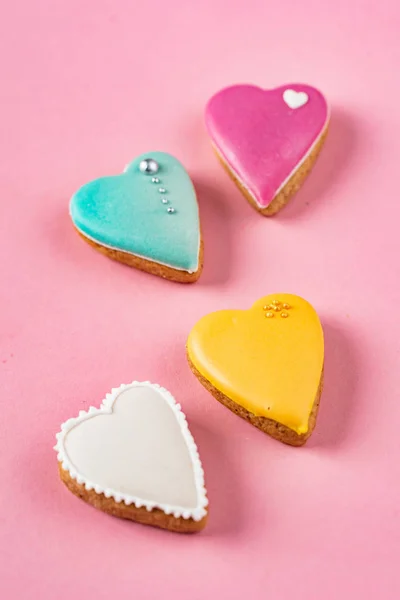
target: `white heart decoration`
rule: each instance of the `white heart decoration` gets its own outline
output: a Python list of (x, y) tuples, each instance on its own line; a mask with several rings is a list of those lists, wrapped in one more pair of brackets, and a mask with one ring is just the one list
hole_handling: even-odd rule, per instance
[(147, 509), (159, 508), (167, 514), (199, 521), (206, 515), (207, 498), (204, 483), (204, 474), (195, 442), (189, 430), (185, 416), (171, 394), (165, 389), (149, 382), (134, 382), (114, 389), (103, 401), (99, 409), (91, 407), (88, 412), (81, 411), (77, 418), (69, 420), (62, 425), (55, 448), (62, 466), (77, 483), (115, 500)]
[(291, 89), (286, 89), (283, 93), (283, 100), (291, 109), (295, 109), (299, 108), (307, 103), (308, 97), (307, 93), (303, 92), (297, 92)]

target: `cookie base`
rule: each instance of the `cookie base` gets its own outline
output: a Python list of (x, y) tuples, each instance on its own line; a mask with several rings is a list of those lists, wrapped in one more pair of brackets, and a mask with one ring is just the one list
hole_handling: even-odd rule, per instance
[(180, 283), (192, 283), (198, 280), (201, 274), (203, 266), (203, 239), (200, 240), (199, 261), (199, 266), (196, 272), (191, 273), (187, 271), (176, 269), (120, 250), (114, 249), (104, 246), (85, 236), (76, 226), (75, 229), (81, 238), (90, 245), (102, 254), (114, 260), (145, 272), (173, 281)]
[(311, 151), (306, 158), (293, 173), (283, 187), (275, 196), (271, 202), (267, 207), (260, 207), (251, 193), (243, 184), (216, 148), (214, 147), (216, 153), (219, 160), (226, 171), (249, 202), (259, 213), (265, 216), (273, 216), (278, 212), (287, 204), (290, 199), (299, 189), (310, 172), (321, 150), (326, 138), (328, 131), (329, 121), (315, 143)]
[(70, 476), (69, 472), (64, 469), (59, 462), (59, 474), (62, 481), (73, 494), (96, 508), (113, 516), (134, 521), (142, 524), (149, 525), (176, 532), (185, 533), (194, 533), (203, 529), (207, 521), (207, 514), (200, 522), (190, 518), (186, 520), (182, 517), (177, 518), (172, 515), (168, 515), (161, 510), (156, 508), (150, 511), (143, 507), (138, 508), (133, 504), (127, 505), (123, 502), (118, 503), (112, 498), (106, 498), (103, 493), (98, 494), (95, 490), (86, 490), (85, 486), (79, 483)]
[(190, 367), (195, 376), (199, 379), (200, 383), (221, 403), (233, 412), (273, 438), (288, 445), (295, 446), (303, 446), (315, 428), (320, 399), (323, 386), (323, 370), (322, 372), (315, 400), (309, 418), (307, 433), (299, 434), (285, 425), (266, 417), (255, 415), (228, 397), (219, 390), (213, 386), (213, 384), (201, 374), (191, 360), (187, 352), (187, 359)]

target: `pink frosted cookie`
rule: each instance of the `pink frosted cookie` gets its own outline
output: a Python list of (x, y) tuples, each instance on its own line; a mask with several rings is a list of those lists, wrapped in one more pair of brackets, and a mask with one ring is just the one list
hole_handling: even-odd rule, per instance
[(252, 85), (237, 85), (223, 89), (209, 100), (205, 112), (206, 125), (214, 147), (222, 163), (251, 204), (262, 214), (269, 216), (279, 211), (299, 188), (311, 169), (321, 149), (327, 132), (329, 120), (329, 110), (325, 98), (316, 88), (303, 84), (290, 84), (271, 90), (265, 90)]

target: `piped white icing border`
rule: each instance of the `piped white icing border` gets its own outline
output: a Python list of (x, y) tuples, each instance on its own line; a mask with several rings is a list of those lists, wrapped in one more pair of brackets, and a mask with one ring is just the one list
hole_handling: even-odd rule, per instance
[[(207, 513), (206, 509), (208, 502), (204, 480), (204, 473), (196, 444), (189, 429), (186, 418), (179, 405), (169, 391), (157, 384), (153, 384), (148, 381), (142, 382), (134, 381), (130, 384), (123, 384), (117, 388), (112, 388), (111, 392), (106, 395), (99, 408), (91, 407), (86, 411), (80, 411), (78, 417), (69, 419), (61, 425), (61, 431), (56, 434), (57, 443), (54, 447), (57, 453), (57, 457), (62, 466), (77, 483), (83, 485), (87, 491), (93, 490), (98, 494), (103, 494), (107, 498), (111, 497), (118, 503), (123, 502), (127, 505), (134, 504), (137, 508), (144, 507), (150, 512), (154, 508), (161, 509), (166, 515), (173, 514), (175, 518), (192, 519), (199, 522)], [(67, 433), (78, 424), (99, 414), (111, 414), (116, 400), (121, 393), (130, 387), (147, 387), (155, 390), (162, 396), (173, 412), (176, 418), (187, 447), (192, 464), (197, 495), (197, 506), (193, 509), (159, 503), (126, 494), (113, 489), (105, 488), (86, 478), (70, 462), (64, 446), (64, 441)]]

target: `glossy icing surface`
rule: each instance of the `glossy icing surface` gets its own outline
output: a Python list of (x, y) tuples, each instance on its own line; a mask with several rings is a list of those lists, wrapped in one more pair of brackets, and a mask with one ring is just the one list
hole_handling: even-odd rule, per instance
[(262, 298), (256, 302), (250, 310), (225, 310), (206, 315), (195, 325), (189, 335), (187, 346), (189, 358), (202, 375), (229, 398), (255, 415), (269, 418), (285, 425), (300, 434), (308, 432), (308, 421), (318, 390), (324, 362), (324, 345), (322, 328), (317, 314), (311, 305), (300, 297), (289, 294), (274, 294)]
[[(70, 212), (73, 223), (85, 236), (107, 247), (130, 253), (176, 269), (192, 272), (198, 271), (199, 263), (200, 231), (198, 206), (194, 188), (190, 178), (181, 163), (171, 155), (160, 152), (149, 152), (138, 157), (128, 166), (123, 174), (99, 178), (81, 187), (71, 199)], [(156, 173), (145, 173), (140, 170), (139, 166), (143, 159), (153, 158), (158, 164), (159, 168)], [(171, 208), (175, 212), (167, 212)]]
[(211, 98), (207, 105), (205, 116), (207, 128), (213, 144), (220, 155), (261, 208), (267, 207), (314, 146), (325, 129), (329, 119), (327, 102), (319, 90), (304, 84), (291, 84), (271, 90), (265, 90), (252, 85), (237, 85), (223, 89)]
[(136, 382), (126, 386), (122, 386), (106, 397), (100, 409), (93, 408), (87, 412), (81, 412), (78, 418), (67, 421), (58, 435), (56, 448), (59, 460), (72, 477), (89, 489), (129, 504), (133, 503), (137, 506), (145, 506), (150, 510), (154, 507), (159, 507), (167, 513), (199, 520), (205, 515), (206, 500), (203, 474), (195, 443), (188, 429), (184, 415), (169, 393), (159, 386), (144, 382)]

